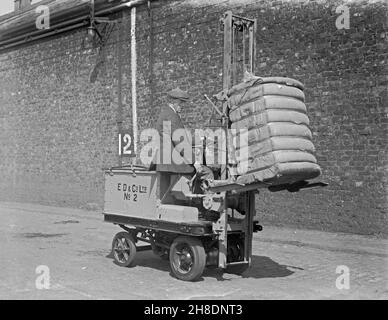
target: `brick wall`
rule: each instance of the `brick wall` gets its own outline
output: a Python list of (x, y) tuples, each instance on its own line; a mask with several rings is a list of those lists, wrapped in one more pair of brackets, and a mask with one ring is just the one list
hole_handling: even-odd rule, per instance
[[(192, 106), (183, 112), (183, 118), (190, 128), (206, 122), (211, 111), (203, 98), (204, 93), (210, 95), (221, 91), (221, 81), (223, 46), (219, 19), (226, 10), (257, 19), (257, 35), (256, 74), (262, 76), (288, 76), (299, 80), (305, 84), (306, 100), (319, 162), (323, 169), (322, 180), (330, 184), (328, 188), (303, 191), (299, 193), (280, 192), (276, 193), (262, 192), (257, 198), (257, 210), (261, 223), (388, 236), (386, 186), (387, 152), (387, 6), (381, 1), (250, 1), (246, 0), (224, 1), (187, 0), (154, 2), (151, 15), (145, 6), (137, 9), (138, 103), (139, 129), (150, 127), (155, 123), (160, 105), (165, 102), (164, 92), (177, 86), (189, 91), (193, 98)], [(117, 27), (125, 30), (121, 37), (115, 28), (103, 53), (104, 62), (94, 83), (89, 80), (90, 73), (98, 58), (97, 50), (85, 41), (85, 30), (79, 30), (0, 53), (0, 200), (36, 202), (66, 206), (84, 207), (93, 204), (101, 207), (103, 196), (103, 168), (117, 164), (118, 49), (121, 44), (123, 80), (122, 84), (124, 127), (131, 127), (130, 17), (127, 11)], [(339, 14), (334, 11), (343, 2), (350, 8), (350, 30), (337, 30), (335, 22)]]

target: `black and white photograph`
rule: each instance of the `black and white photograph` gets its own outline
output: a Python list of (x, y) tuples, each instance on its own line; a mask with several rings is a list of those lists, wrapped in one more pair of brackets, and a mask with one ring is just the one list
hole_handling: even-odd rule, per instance
[[(131, 311), (152, 318), (232, 316), (248, 318), (248, 308), (243, 301), (284, 300), (388, 300), (388, 3), (384, 0), (0, 0), (0, 300), (131, 300), (143, 303)], [(251, 305), (249, 313), (259, 310)]]

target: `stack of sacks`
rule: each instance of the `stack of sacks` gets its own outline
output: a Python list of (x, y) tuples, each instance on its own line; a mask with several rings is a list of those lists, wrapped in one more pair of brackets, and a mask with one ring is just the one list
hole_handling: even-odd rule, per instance
[[(231, 88), (228, 93), (229, 98), (231, 127), (233, 138), (247, 144), (247, 149), (243, 149), (237, 145), (234, 152), (237, 160), (239, 176), (237, 182), (242, 183), (266, 182), (271, 185), (290, 183), (314, 178), (320, 175), (321, 171), (313, 154), (314, 147), (304, 100), (303, 84), (298, 81), (288, 78), (277, 77), (263, 78), (254, 77), (248, 81), (243, 82)], [(241, 130), (246, 130), (247, 134), (243, 134)]]

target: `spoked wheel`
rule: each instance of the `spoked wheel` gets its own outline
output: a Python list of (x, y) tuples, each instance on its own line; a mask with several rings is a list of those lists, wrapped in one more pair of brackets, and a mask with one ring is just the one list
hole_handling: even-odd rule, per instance
[(192, 237), (181, 236), (176, 238), (171, 246), (170, 251), (170, 264), (171, 270), (174, 276), (180, 280), (189, 281), (194, 281), (198, 279), (202, 274), (204, 270), (206, 263), (206, 254), (202, 243), (199, 239)]
[(114, 258), (115, 262), (119, 265), (123, 267), (128, 267), (133, 263), (136, 253), (136, 248), (134, 238), (129, 233), (125, 232), (120, 232), (115, 235), (112, 244), (112, 251)]
[[(228, 238), (227, 263), (228, 262), (242, 262), (244, 259), (244, 242), (242, 239), (234, 237), (233, 237)], [(242, 263), (240, 264), (236, 264), (228, 265), (224, 271), (226, 273), (240, 275), (250, 268), (248, 263)]]
[(228, 240), (227, 257), (227, 261), (230, 262), (234, 262), (243, 261), (244, 259), (244, 249), (243, 242), (239, 240), (231, 239), (233, 240)]

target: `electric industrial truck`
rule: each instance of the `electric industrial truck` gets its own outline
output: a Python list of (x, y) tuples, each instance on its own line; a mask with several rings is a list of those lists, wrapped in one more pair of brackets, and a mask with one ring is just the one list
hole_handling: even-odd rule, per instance
[[(190, 187), (190, 176), (149, 171), (145, 168), (133, 166), (112, 168), (106, 171), (105, 192), (104, 220), (118, 225), (125, 230), (114, 237), (112, 251), (116, 263), (122, 266), (130, 266), (133, 262), (137, 251), (152, 249), (155, 254), (170, 261), (171, 270), (175, 277), (182, 280), (194, 280), (201, 276), (205, 267), (210, 266), (225, 268), (230, 272), (241, 273), (245, 271), (251, 263), (252, 245), (252, 233), (262, 228), (253, 221), (255, 214), (254, 196), (257, 186), (245, 186), (228, 183), (218, 185), (205, 194), (193, 194)], [(145, 246), (136, 246), (139, 241), (149, 243)], [(228, 207), (238, 208), (240, 212), (236, 210)]]
[[(303, 188), (312, 187), (325, 184), (310, 183), (305, 179), (271, 185), (263, 181), (248, 181), (242, 182), (233, 178), (230, 169), (234, 165), (226, 152), (226, 163), (222, 164), (216, 179), (207, 187), (206, 192), (200, 192), (193, 187), (192, 176), (183, 174), (172, 174), (149, 170), (145, 167), (133, 165), (113, 167), (105, 171), (104, 221), (120, 226), (124, 230), (115, 235), (112, 245), (112, 253), (115, 261), (118, 265), (126, 267), (134, 264), (137, 251), (151, 250), (163, 259), (169, 260), (171, 271), (176, 278), (187, 281), (194, 281), (201, 277), (205, 267), (219, 267), (230, 273), (242, 274), (251, 265), (253, 233), (262, 229), (255, 219), (255, 195), (261, 188), (267, 188), (273, 191), (287, 190), (293, 192), (298, 191)], [(255, 53), (255, 20), (245, 18), (233, 15), (229, 10), (221, 20), (224, 30), (224, 51), (223, 90), (219, 95), (223, 107), (218, 107), (211, 103), (215, 115), (219, 117), (220, 128), (225, 129), (226, 139), (230, 139), (228, 132), (230, 125), (230, 105), (222, 99), (233, 84), (233, 79), (238, 71), (236, 65), (240, 48), (244, 63), (242, 70), (252, 73)], [(267, 87), (287, 93), (288, 88), (272, 84)], [(235, 43), (238, 34), (244, 43), (239, 47)]]

